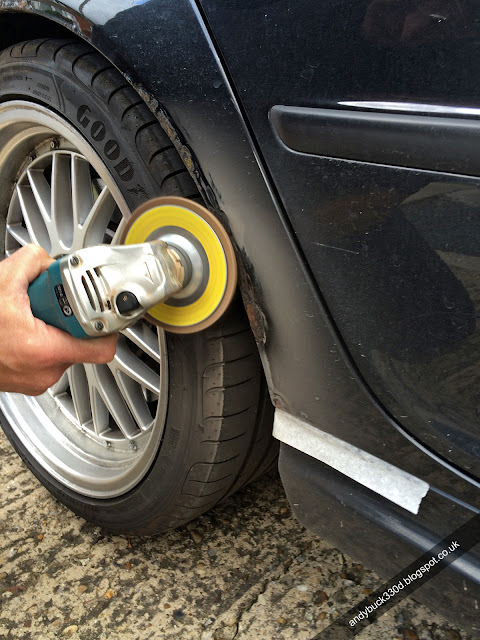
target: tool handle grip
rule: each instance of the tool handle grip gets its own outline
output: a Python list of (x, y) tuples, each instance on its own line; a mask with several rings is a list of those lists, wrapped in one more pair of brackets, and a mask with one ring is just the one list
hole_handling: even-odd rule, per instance
[(66, 296), (61, 276), (60, 265), (62, 258), (53, 263), (29, 285), (27, 292), (30, 300), (30, 304), (33, 315), (48, 324), (52, 325), (69, 333), (75, 337), (84, 338), (89, 337), (82, 328), (75, 316), (68, 300)]

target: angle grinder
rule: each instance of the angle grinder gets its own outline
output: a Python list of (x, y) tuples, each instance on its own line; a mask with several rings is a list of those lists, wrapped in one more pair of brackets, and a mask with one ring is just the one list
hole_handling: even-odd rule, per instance
[(143, 317), (166, 330), (177, 333), (191, 333), (205, 329), (216, 321), (228, 307), (235, 290), (237, 274), (235, 254), (228, 235), (217, 219), (207, 209), (193, 201), (177, 197), (162, 197), (148, 201), (134, 212), (125, 225), (118, 245), (102, 245), (81, 249), (58, 259), (29, 286), (28, 291), (32, 312), (34, 316), (79, 338), (95, 337), (121, 331)]

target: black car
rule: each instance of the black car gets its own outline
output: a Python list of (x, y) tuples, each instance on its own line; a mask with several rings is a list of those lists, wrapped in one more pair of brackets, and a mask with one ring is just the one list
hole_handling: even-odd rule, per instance
[[(477, 0), (329, 0), (314, 2), (215, 0), (0, 0), (0, 205), (5, 256), (28, 242), (40, 243), (54, 258), (87, 245), (115, 242), (129, 213), (152, 196), (178, 195), (204, 203), (226, 227), (236, 248), (240, 276), (237, 296), (225, 315), (205, 332), (188, 336), (164, 334), (143, 320), (120, 335), (116, 359), (109, 365), (75, 365), (42, 397), (1, 394), (4, 431), (32, 471), (57, 498), (81, 516), (113, 532), (150, 535), (188, 522), (276, 464), (280, 442), (279, 469), (290, 502), (301, 523), (389, 578), (465, 524), (478, 523), (480, 464), (479, 394), (480, 230), (480, 5)], [(479, 629), (480, 567), (478, 536), (459, 560), (419, 587), (417, 597), (456, 616), (466, 628)]]

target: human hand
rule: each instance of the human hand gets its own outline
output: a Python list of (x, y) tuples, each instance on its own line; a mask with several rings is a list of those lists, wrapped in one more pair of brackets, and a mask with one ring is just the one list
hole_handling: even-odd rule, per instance
[(115, 354), (117, 335), (81, 340), (36, 318), (32, 314), (27, 291), (28, 285), (54, 261), (40, 246), (28, 245), (21, 248), (11, 256), (0, 262), (0, 391), (18, 392), (28, 395), (40, 395), (56, 382), (68, 367), (76, 363), (105, 363), (111, 361)]

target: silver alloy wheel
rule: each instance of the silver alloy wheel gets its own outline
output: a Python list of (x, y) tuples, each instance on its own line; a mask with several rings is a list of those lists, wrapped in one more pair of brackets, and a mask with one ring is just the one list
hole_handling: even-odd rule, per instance
[[(119, 496), (135, 486), (150, 468), (157, 451), (163, 431), (168, 393), (166, 349), (164, 334), (143, 320), (120, 334), (115, 359), (107, 365), (73, 365), (49, 391), (36, 398), (14, 394), (0, 393), (0, 405), (22, 442), (34, 459), (64, 485), (83, 495), (101, 498)], [(23, 101), (0, 103), (0, 175), (2, 179), (0, 210), (6, 211), (5, 250), (7, 255), (29, 242), (40, 244), (54, 257), (91, 245), (116, 241), (130, 212), (121, 193), (101, 160), (76, 130), (58, 115), (41, 106)]]

